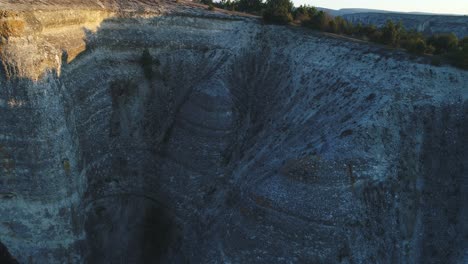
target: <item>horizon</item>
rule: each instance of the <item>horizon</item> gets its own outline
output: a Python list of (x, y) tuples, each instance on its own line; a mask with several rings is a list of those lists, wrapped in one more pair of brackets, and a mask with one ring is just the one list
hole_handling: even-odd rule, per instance
[(323, 0), (292, 0), (295, 6), (306, 5), (337, 10), (350, 8), (367, 9), (372, 9), (399, 12), (415, 12), (428, 13), (443, 14), (464, 15), (468, 15), (468, 1), (464, 0), (450, 0), (444, 1), (428, 0), (424, 1), (420, 0), (408, 1), (399, 0), (389, 1), (381, 1), (377, 2), (372, 0), (354, 0), (356, 1), (342, 0), (329, 1)]

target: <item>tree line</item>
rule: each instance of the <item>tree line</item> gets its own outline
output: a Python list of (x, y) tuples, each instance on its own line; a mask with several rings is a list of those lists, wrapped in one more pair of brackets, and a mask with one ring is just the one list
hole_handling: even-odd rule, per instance
[[(386, 45), (391, 47), (404, 49), (411, 53), (421, 55), (425, 54), (429, 55), (433, 55), (433, 64), (439, 64), (438, 60), (445, 59), (453, 65), (461, 68), (468, 69), (468, 36), (460, 40), (454, 33), (441, 34), (426, 36), (421, 33), (414, 30), (406, 30), (401, 22), (397, 23), (389, 20), (381, 28), (374, 25), (353, 24), (348, 22), (343, 18), (339, 16), (333, 17), (326, 13), (310, 6), (301, 6), (295, 9), (291, 9), (291, 14), (293, 21), (303, 26), (322, 31), (350, 36), (356, 38)], [(277, 0), (280, 1), (289, 1), (287, 0)]]
[(266, 23), (279, 24), (287, 24), (292, 23), (316, 30), (337, 34), (344, 35), (363, 40), (378, 43), (392, 47), (404, 49), (411, 53), (419, 55), (432, 55), (432, 64), (439, 65), (443, 59), (458, 68), (468, 69), (468, 35), (460, 40), (454, 33), (441, 34), (426, 36), (414, 30), (406, 30), (400, 21), (399, 23), (389, 20), (381, 27), (370, 25), (354, 24), (350, 23), (340, 16), (333, 17), (327, 13), (312, 6), (302, 5), (296, 8), (290, 0), (258, 0), (223, 0), (215, 3), (210, 0), (200, 0), (205, 4), (229, 10), (244, 12), (261, 15)]

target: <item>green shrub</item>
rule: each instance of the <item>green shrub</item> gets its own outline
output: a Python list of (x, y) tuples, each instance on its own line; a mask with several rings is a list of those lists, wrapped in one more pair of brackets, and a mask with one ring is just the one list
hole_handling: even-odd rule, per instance
[(333, 33), (339, 33), (338, 26), (335, 21), (336, 20), (331, 20), (328, 22), (328, 26), (327, 31)]
[(416, 54), (424, 54), (427, 48), (426, 45), (425, 41), (422, 39), (418, 38), (416, 39), (410, 40), (406, 47), (405, 48), (410, 52)]
[(464, 37), (463, 39), (459, 40), (459, 45), (462, 49), (463, 48), (468, 46), (468, 36)]
[(305, 22), (310, 21), (312, 17), (313, 17), (317, 14), (318, 10), (314, 7), (309, 6), (305, 5), (302, 5), (297, 8), (293, 11), (294, 20), (301, 24)]
[(435, 47), (431, 45), (427, 45), (426, 48), (426, 49), (425, 53), (428, 54), (434, 54), (435, 50)]
[(330, 25), (331, 23), (333, 27), (335, 22), (329, 23), (333, 20), (331, 16), (327, 13), (323, 11), (319, 11), (308, 21), (304, 23), (307, 27), (318, 30), (326, 31), (330, 31)]
[(221, 8), (226, 10), (230, 10), (233, 11), (237, 10), (237, 5), (238, 5), (237, 1), (226, 0), (222, 0), (220, 1), (212, 4), (216, 5), (216, 7)]
[(291, 12), (293, 7), (293, 3), (289, 0), (267, 0), (266, 5), (266, 7), (263, 13), (263, 19), (267, 22), (269, 23), (286, 24), (292, 21), (292, 14)]
[(236, 10), (243, 12), (254, 13), (260, 14), (263, 8), (263, 4), (262, 0), (239, 0), (234, 2), (236, 5)]
[[(326, 31), (334, 33), (350, 35), (368, 41), (376, 42), (391, 46), (396, 48), (401, 47), (414, 54), (430, 54), (441, 55), (432, 57), (431, 64), (437, 66), (441, 65), (441, 58), (457, 67), (464, 69), (468, 69), (468, 37), (458, 40), (457, 36), (453, 33), (432, 36), (428, 38), (419, 33), (414, 30), (406, 32), (402, 22), (396, 23), (389, 19), (383, 27), (378, 28), (374, 25), (363, 25), (360, 23), (355, 26), (339, 16), (334, 18), (324, 11), (319, 11), (314, 7), (303, 5), (297, 8), (292, 12), (293, 5), (290, 0), (267, 0), (265, 9), (263, 15), (264, 20), (271, 23), (286, 24), (292, 21), (293, 14), (295, 22), (299, 23), (303, 26), (322, 31)], [(227, 2), (231, 3), (230, 0), (221, 0), (221, 2)]]
[(382, 35), (381, 33), (380, 41), (382, 44), (389, 45), (394, 47), (398, 47), (400, 46), (400, 42), (403, 29), (401, 22), (399, 24), (395, 25), (392, 20), (388, 20), (384, 26), (381, 29)]
[(352, 24), (348, 23), (343, 17), (338, 16), (334, 18), (334, 22), (336, 25), (336, 33), (343, 34), (348, 34), (348, 35), (352, 34), (354, 30)]
[(362, 26), (364, 25), (360, 24), (354, 29), (354, 34), (358, 37), (375, 42), (378, 42), (380, 39), (382, 35), (382, 34), (375, 25), (371, 25), (373, 24)]
[(213, 4), (209, 4), (207, 9), (211, 11), (214, 11), (215, 9)]
[(68, 159), (64, 159), (62, 162), (63, 166), (63, 168), (65, 172), (68, 176), (69, 173), (70, 175), (71, 167), (70, 163)]
[(452, 65), (464, 69), (468, 69), (468, 46), (464, 46), (462, 49), (448, 53), (447, 56)]
[(458, 39), (456, 35), (452, 33), (449, 34), (435, 35), (428, 38), (427, 43), (435, 47), (435, 53), (437, 54), (441, 54), (453, 51), (457, 49), (458, 45)]

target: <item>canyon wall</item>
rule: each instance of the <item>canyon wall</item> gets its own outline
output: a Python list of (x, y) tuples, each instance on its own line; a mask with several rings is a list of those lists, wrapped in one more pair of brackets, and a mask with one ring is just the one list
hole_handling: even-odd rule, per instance
[(4, 4), (1, 51), (0, 101), (0, 240), (21, 263), (424, 263), (466, 263), (468, 255), (467, 248), (468, 148), (468, 72), (447, 66), (435, 67), (401, 52), (302, 29), (262, 24), (259, 19), (219, 11), (211, 12), (191, 3), (178, 3), (89, 1), (84, 4), (56, 0), (31, 8), (28, 1)]

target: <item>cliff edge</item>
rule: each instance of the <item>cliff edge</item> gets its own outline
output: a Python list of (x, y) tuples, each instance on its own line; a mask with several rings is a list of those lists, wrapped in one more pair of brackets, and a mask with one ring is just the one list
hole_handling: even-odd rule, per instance
[(265, 25), (258, 18), (224, 11), (208, 11), (204, 6), (183, 2), (122, 1), (0, 1), (0, 58), (3, 66), (0, 72), (0, 240), (20, 263), (393, 263), (467, 263), (467, 237), (468, 77), (467, 72), (448, 66), (434, 67), (403, 52), (294, 27)]

